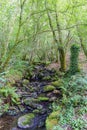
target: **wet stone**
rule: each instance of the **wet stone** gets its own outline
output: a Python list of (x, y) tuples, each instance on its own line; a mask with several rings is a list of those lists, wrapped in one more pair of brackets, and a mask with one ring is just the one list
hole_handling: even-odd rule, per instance
[(51, 102), (52, 102), (56, 101), (57, 97), (52, 97), (48, 100)]
[(27, 114), (23, 116), (19, 117), (18, 122), (18, 127), (23, 129), (28, 128), (32, 128), (32, 127), (34, 123), (34, 116), (35, 118), (34, 114), (30, 113), (31, 114)]
[(62, 93), (58, 90), (54, 90), (53, 93), (53, 94), (57, 94), (57, 95)]
[(10, 107), (10, 108), (7, 113), (7, 114), (11, 116), (15, 116), (18, 115), (19, 111), (20, 112), (18, 108), (14, 107)]

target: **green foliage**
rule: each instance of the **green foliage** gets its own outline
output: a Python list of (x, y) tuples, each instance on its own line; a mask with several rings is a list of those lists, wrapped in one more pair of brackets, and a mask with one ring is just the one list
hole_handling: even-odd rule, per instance
[(76, 44), (73, 44), (71, 47), (71, 52), (70, 63), (70, 67), (67, 73), (65, 74), (68, 75), (73, 75), (80, 71), (79, 69), (78, 62), (79, 54), (80, 46)]
[(17, 89), (14, 87), (8, 86), (4, 86), (6, 87), (2, 87), (0, 90), (0, 94), (4, 99), (5, 102), (10, 104), (11, 105), (20, 103), (19, 102), (19, 97), (17, 93), (16, 94)]
[[(50, 15), (51, 23), (54, 33), (53, 33), (51, 28), (50, 27), (49, 18), (48, 18), (46, 9), (45, 5), (45, 1), (40, 1), (25, 0), (22, 10), (21, 9), (21, 2), (8, 0), (4, 0), (4, 2), (0, 1), (1, 8), (0, 9), (0, 40), (1, 38), (0, 47), (0, 67), (3, 72), (4, 67), (10, 67), (14, 66), (14, 63), (18, 64), (17, 63), (19, 59), (19, 64), (22, 64), (20, 59), (25, 60), (26, 60), (30, 63), (37, 61), (37, 62), (42, 60), (47, 61), (58, 61), (58, 54), (59, 52), (57, 48), (62, 47), (65, 53), (68, 49), (70, 43), (71, 45), (72, 41), (74, 41), (79, 44), (84, 44), (85, 48), (87, 48), (86, 46), (87, 36), (86, 38), (87, 31), (86, 20), (87, 22), (86, 12), (86, 8), (87, 4), (86, 0), (80, 1), (81, 0), (76, 1), (70, 0), (72, 1), (64, 0), (66, 1), (60, 0), (62, 1), (56, 0), (47, 0), (47, 7)], [(55, 34), (57, 42), (55, 42), (54, 35), (51, 35), (55, 33)], [(61, 57), (60, 61), (62, 61), (63, 57), (62, 58), (62, 54)], [(78, 25), (74, 29), (75, 26), (73, 25)], [(82, 10), (81, 13), (80, 12), (79, 14), (80, 10)], [(58, 16), (57, 18), (55, 17)], [(19, 66), (21, 65), (16, 65)]]
[(55, 115), (54, 119), (57, 119), (57, 125), (54, 125), (53, 129), (51, 130), (57, 130), (59, 128), (61, 130), (62, 130), (63, 126), (69, 126), (73, 129), (77, 130), (81, 130), (84, 129), (87, 123), (83, 118), (83, 115), (87, 113), (87, 97), (84, 96), (84, 94), (87, 90), (87, 76), (83, 74), (81, 75), (82, 74), (78, 74), (74, 75), (69, 78), (65, 78), (63, 84), (62, 88), (66, 87), (64, 88), (65, 91), (61, 91), (63, 92), (62, 97), (62, 99), (61, 100), (57, 100), (55, 103), (54, 102), (52, 107), (53, 111), (54, 112), (61, 111), (60, 112), (60, 115), (59, 112), (55, 114), (58, 116), (56, 117)]
[(79, 110), (78, 108), (78, 113), (82, 115), (86, 113), (87, 113), (87, 106), (85, 106), (81, 107)]
[(66, 78), (64, 84), (63, 88), (64, 86), (66, 90), (69, 90), (65, 92), (67, 93), (65, 94), (70, 95), (81, 94), (87, 90), (87, 76), (83, 74), (84, 75), (79, 74), (75, 74), (77, 75), (74, 75), (67, 79)]
[(59, 116), (56, 118), (56, 115), (55, 118), (57, 119), (58, 119), (58, 124), (55, 126), (54, 124), (53, 130), (57, 130), (58, 127), (60, 130), (64, 129), (63, 128), (62, 126), (67, 125), (67, 126), (71, 126), (71, 128), (77, 130), (81, 130), (85, 127), (86, 123), (84, 119), (83, 121), (83, 118), (80, 117), (76, 118), (76, 116), (75, 109), (72, 107), (68, 106), (64, 109), (63, 107), (61, 110), (59, 115), (57, 114), (59, 113), (55, 114)]
[(65, 130), (59, 125), (57, 125), (53, 127), (53, 130)]
[(61, 111), (61, 105), (56, 104), (58, 103), (53, 102), (52, 107), (53, 111)]
[(53, 130), (53, 128), (56, 124), (57, 126), (58, 120), (57, 119), (59, 112), (60, 111), (53, 111), (49, 116), (46, 121), (46, 126), (47, 130)]
[(71, 124), (73, 129), (77, 130), (81, 130), (85, 127), (85, 123), (86, 123), (83, 119), (79, 118), (78, 119), (72, 120)]
[(4, 104), (3, 99), (0, 99), (0, 116), (4, 114), (3, 113), (7, 112), (10, 106), (9, 107), (9, 103)]
[(59, 80), (52, 82), (52, 85), (56, 87), (57, 88), (61, 88), (59, 87), (63, 86), (63, 81), (64, 80), (60, 79)]
[(49, 98), (45, 97), (44, 97), (38, 97), (38, 101), (42, 102), (46, 101), (44, 102), (49, 101)]

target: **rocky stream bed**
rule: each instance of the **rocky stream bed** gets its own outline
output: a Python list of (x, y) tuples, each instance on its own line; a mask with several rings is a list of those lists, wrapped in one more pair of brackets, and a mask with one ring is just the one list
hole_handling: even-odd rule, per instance
[[(53, 103), (56, 99), (61, 98), (61, 91), (56, 86), (56, 81), (58, 81), (59, 77), (62, 77), (53, 69), (51, 69), (51, 70), (45, 67), (45, 65), (38, 65), (34, 67), (31, 75), (28, 73), (31, 73), (27, 71), (29, 71), (28, 69), (24, 76), (21, 80), (16, 82), (16, 83), (13, 85), (17, 87), (17, 92), (20, 97), (20, 104), (19, 104), (16, 106), (10, 107), (9, 111), (4, 115), (0, 118), (0, 130), (37, 130), (46, 130), (45, 125), (45, 121), (48, 115), (51, 113), (52, 109), (52, 101)], [(61, 83), (59, 80), (59, 84)]]

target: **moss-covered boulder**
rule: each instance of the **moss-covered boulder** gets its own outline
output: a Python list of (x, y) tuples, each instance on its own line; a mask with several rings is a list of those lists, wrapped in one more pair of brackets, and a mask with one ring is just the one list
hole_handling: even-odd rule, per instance
[(49, 116), (46, 121), (46, 129), (49, 130), (53, 130), (53, 127), (56, 125), (58, 125), (58, 117), (60, 112), (59, 111), (55, 111), (53, 112), (49, 115)]
[(51, 85), (46, 85), (48, 86), (44, 86), (44, 92), (49, 92), (55, 90), (55, 87)]
[(59, 87), (63, 85), (63, 80), (61, 79), (60, 79), (57, 81), (52, 82), (52, 85), (57, 88), (61, 88)]
[(35, 88), (31, 86), (29, 86), (29, 92), (35, 92)]
[(35, 109), (34, 108), (33, 112), (35, 115), (38, 114), (43, 115), (47, 113), (47, 109), (45, 108), (41, 109), (43, 110)]
[(29, 84), (29, 80), (25, 79), (24, 78), (22, 82), (23, 86), (27, 86)]
[(61, 93), (59, 90), (55, 90), (54, 89), (53, 94), (58, 95), (62, 94)]
[(56, 124), (57, 126), (57, 119), (50, 119), (52, 120), (47, 120), (46, 122), (46, 126), (47, 130), (53, 130), (53, 128)]
[(43, 80), (46, 81), (51, 80), (51, 76), (50, 75), (48, 76), (43, 77)]
[(40, 104), (39, 103), (38, 99), (28, 100), (26, 98), (25, 105), (26, 105), (32, 108), (32, 109), (36, 109), (41, 110), (43, 109), (43, 106)]
[(52, 102), (56, 101), (57, 99), (57, 97), (53, 96), (54, 97), (50, 97), (49, 101)]
[(34, 124), (34, 119), (35, 115), (31, 113), (29, 114), (25, 114), (27, 115), (21, 116), (18, 120), (18, 127), (24, 129), (28, 128), (32, 128), (33, 122)]
[(34, 109), (33, 112), (35, 114), (40, 114), (40, 110), (36, 109)]
[(49, 101), (49, 98), (47, 97), (38, 97), (38, 101), (40, 102), (44, 102)]
[(24, 98), (23, 102), (25, 105), (29, 105), (33, 103), (37, 103), (39, 101), (37, 99), (31, 98), (30, 97), (25, 99)]

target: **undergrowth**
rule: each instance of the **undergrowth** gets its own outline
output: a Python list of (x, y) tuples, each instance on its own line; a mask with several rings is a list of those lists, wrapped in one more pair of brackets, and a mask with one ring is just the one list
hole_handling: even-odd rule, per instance
[(66, 127), (68, 127), (72, 129), (73, 130), (86, 130), (86, 126), (87, 122), (83, 119), (83, 115), (87, 113), (87, 96), (86, 98), (85, 93), (87, 90), (87, 76), (83, 74), (77, 74), (73, 76), (72, 76), (69, 78), (64, 78), (64, 81), (62, 87), (61, 85), (62, 94), (63, 92), (62, 96), (63, 95), (61, 100), (59, 100), (54, 103), (53, 104), (53, 111), (58, 111), (59, 109), (60, 113), (59, 115), (59, 112), (57, 118), (58, 122), (58, 125), (54, 126), (53, 129), (54, 130), (66, 130)]

